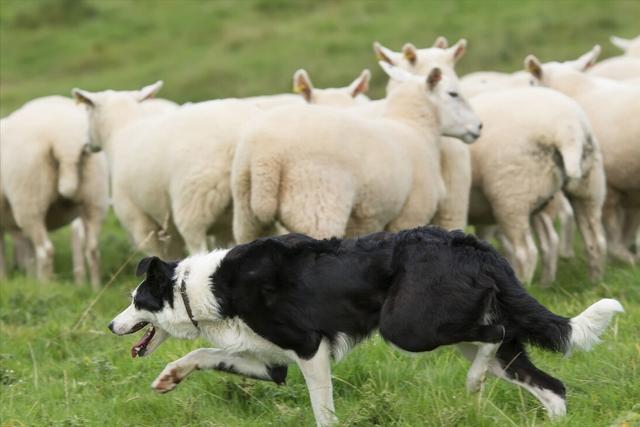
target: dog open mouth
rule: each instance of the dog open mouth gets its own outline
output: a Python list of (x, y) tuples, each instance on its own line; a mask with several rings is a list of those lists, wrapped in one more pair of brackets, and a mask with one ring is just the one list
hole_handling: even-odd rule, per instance
[[(131, 354), (132, 358), (138, 357), (142, 357), (146, 354), (148, 345), (151, 341), (155, 334), (155, 329), (152, 324), (147, 330), (142, 337), (131, 349)], [(142, 329), (147, 323), (138, 328), (136, 331)]]

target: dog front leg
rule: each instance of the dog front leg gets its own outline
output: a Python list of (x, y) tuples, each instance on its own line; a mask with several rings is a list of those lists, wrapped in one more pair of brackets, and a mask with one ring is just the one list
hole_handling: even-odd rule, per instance
[(316, 353), (310, 360), (298, 359), (298, 364), (304, 377), (310, 396), (313, 411), (317, 426), (322, 427), (328, 426), (337, 422), (332, 395), (331, 368), (330, 363), (330, 350), (326, 339), (323, 338)]
[(181, 358), (168, 364), (152, 384), (152, 388), (158, 392), (165, 393), (172, 390), (186, 377), (196, 369), (213, 369), (237, 374), (257, 379), (273, 381), (279, 384), (284, 383), (287, 371), (285, 366), (273, 367), (254, 359), (229, 354), (221, 349), (202, 348), (193, 351)]

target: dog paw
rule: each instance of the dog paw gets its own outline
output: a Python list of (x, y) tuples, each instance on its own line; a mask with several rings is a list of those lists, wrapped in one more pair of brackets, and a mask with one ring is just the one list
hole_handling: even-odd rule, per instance
[(467, 377), (466, 386), (468, 393), (477, 393), (481, 391), (486, 378), (486, 374), (484, 373), (480, 375), (470, 375)]
[(173, 390), (179, 384), (182, 379), (179, 375), (177, 368), (168, 368), (163, 371), (152, 383), (152, 387), (156, 392), (161, 393), (166, 393)]

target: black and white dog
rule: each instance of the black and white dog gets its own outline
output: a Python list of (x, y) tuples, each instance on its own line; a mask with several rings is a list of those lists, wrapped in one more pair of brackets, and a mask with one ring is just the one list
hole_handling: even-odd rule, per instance
[(552, 351), (569, 352), (573, 347), (587, 350), (596, 343), (615, 313), (623, 311), (619, 301), (603, 298), (575, 318), (561, 317), (550, 312), (523, 289), (506, 260), (489, 245), (472, 236), (431, 227), (425, 227), (396, 233), (380, 232), (356, 239), (317, 240), (297, 234), (262, 239), (230, 249), (191, 256), (178, 263), (165, 262), (155, 257), (142, 259), (137, 274), (146, 274), (146, 278), (133, 293), (133, 303), (110, 323), (109, 328), (118, 335), (130, 334), (150, 325), (143, 337), (132, 349), (132, 357), (149, 355), (169, 336), (192, 339), (201, 336), (212, 342), (216, 348), (198, 349), (167, 365), (151, 386), (158, 392), (168, 392), (195, 369), (215, 369), (284, 384), (289, 363), (297, 363), (307, 384), (317, 425), (324, 426), (335, 422), (330, 362), (342, 358), (351, 348), (377, 330), (385, 340), (406, 351), (417, 352), (429, 351), (444, 345), (457, 344), (472, 363), (467, 378), (467, 388), (474, 392), (480, 389), (487, 371), (524, 388), (537, 397), (552, 417), (565, 415), (565, 389), (562, 382), (536, 368), (528, 358), (524, 345), (533, 344)]

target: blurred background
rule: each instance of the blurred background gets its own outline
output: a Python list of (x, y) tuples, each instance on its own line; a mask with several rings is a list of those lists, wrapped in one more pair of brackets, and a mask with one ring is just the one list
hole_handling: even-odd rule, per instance
[(438, 35), (445, 35), (452, 42), (464, 36), (469, 41), (468, 52), (457, 68), (460, 75), (477, 70), (513, 71), (521, 68), (525, 54), (534, 53), (544, 60), (574, 58), (597, 43), (603, 45), (603, 57), (621, 53), (607, 41), (611, 34), (632, 38), (639, 32), (640, 2), (631, 0), (531, 1), (299, 1), (277, 0), (238, 1), (159, 0), (1, 0), (0, 9), (0, 115), (4, 116), (32, 98), (54, 94), (67, 94), (76, 86), (91, 90), (137, 88), (160, 79), (166, 82), (160, 96), (179, 102), (286, 92), (291, 91), (291, 76), (298, 67), (307, 68), (316, 87), (345, 86), (366, 66), (373, 71), (372, 97), (381, 97), (386, 81), (378, 67), (370, 45), (376, 40), (396, 51), (409, 40), (419, 47), (430, 46)]

